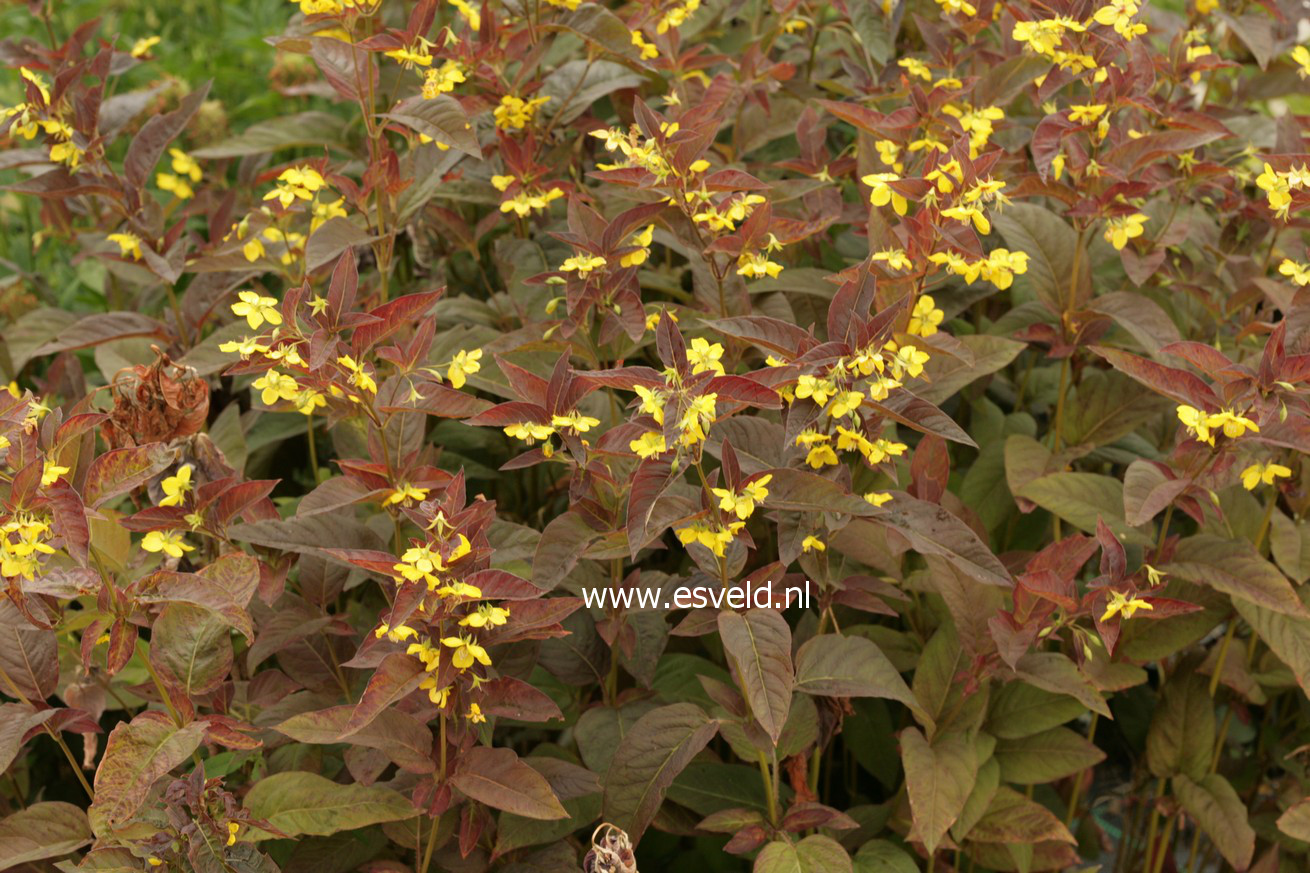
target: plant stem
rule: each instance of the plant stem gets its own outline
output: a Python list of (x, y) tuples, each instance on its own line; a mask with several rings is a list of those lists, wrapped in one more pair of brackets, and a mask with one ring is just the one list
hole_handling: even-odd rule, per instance
[[(419, 869), (418, 873), (426, 873), (430, 868), (431, 860), (435, 845), (437, 828), (440, 820), (440, 816), (432, 818), (432, 822), (429, 830), (427, 842), (423, 855), (422, 865)], [(441, 722), (444, 734), (445, 720), (443, 716)], [(443, 749), (442, 753), (444, 758), (444, 736), (443, 739)]]
[[(59, 745), (88, 797), (93, 803), (95, 798), (93, 790), (63, 737), (47, 724), (42, 723), (42, 727), (49, 736)], [(7, 687), (10, 693), (28, 708), (35, 709), (32, 703), (20, 689), (4, 669), (0, 666), (0, 678)]]
[[(1066, 826), (1071, 826), (1075, 818), (1083, 783), (1087, 769), (1084, 769), (1077, 774), (1071, 792), (1065, 820)], [(1090, 719), (1087, 738), (1089, 744), (1093, 742), (1098, 724), (1098, 713), (1092, 712)]]
[(758, 763), (768, 808), (768, 817), (771, 824), (776, 826), (778, 822), (777, 805), (773, 788), (773, 782), (768, 763), (762, 750), (758, 754)]

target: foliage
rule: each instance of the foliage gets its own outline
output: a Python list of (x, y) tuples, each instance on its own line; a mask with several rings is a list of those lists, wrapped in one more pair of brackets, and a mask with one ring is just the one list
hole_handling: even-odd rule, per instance
[(1, 868), (316, 871), (550, 870), (959, 871), (1304, 869), (1310, 837), (1308, 717), (1310, 364), (1303, 83), (1310, 68), (1290, 4), (1143, 9), (1136, 3), (661, 0), (657, 3), (298, 0), (297, 5), (189, 6), (190, 22), (85, 3), (4, 10), (3, 203), (0, 520)]

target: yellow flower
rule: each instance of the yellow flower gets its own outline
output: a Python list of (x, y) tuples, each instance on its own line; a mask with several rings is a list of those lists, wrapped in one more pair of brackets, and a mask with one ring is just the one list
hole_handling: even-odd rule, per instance
[(523, 441), (531, 445), (537, 440), (545, 440), (554, 433), (554, 428), (550, 425), (528, 422), (521, 422), (504, 427), (504, 431), (507, 436)]
[(890, 140), (876, 140), (875, 147), (883, 164), (890, 166), (899, 173), (903, 170), (903, 164), (899, 159), (902, 149), (900, 145)]
[(439, 689), (436, 686), (436, 681), (434, 677), (428, 675), (420, 684), (418, 688), (429, 691), (429, 700), (443, 710), (447, 705), (452, 686), (448, 685)]
[(893, 495), (889, 493), (883, 492), (868, 492), (863, 495), (864, 499), (875, 507), (880, 507), (893, 499)]
[(892, 189), (887, 183), (897, 181), (901, 178), (896, 173), (879, 173), (863, 176), (861, 181), (871, 189), (870, 198), (870, 204), (880, 207), (891, 204), (896, 214), (904, 216), (908, 207), (906, 198)]
[(864, 393), (857, 391), (841, 391), (836, 394), (832, 402), (828, 407), (827, 414), (834, 419), (844, 418), (859, 408), (864, 398)]
[(141, 239), (133, 233), (124, 231), (110, 234), (106, 237), (107, 241), (115, 243), (119, 246), (121, 256), (125, 257), (129, 255), (135, 260), (141, 260), (143, 256), (141, 245)]
[(639, 247), (636, 251), (620, 256), (620, 266), (625, 267), (639, 266), (645, 262), (649, 255), (649, 248), (653, 239), (654, 224), (651, 224), (641, 231), (633, 235), (629, 241), (629, 245)]
[(1226, 409), (1214, 415), (1209, 416), (1208, 425), (1213, 428), (1221, 428), (1225, 436), (1234, 439), (1241, 437), (1248, 429), (1254, 432), (1259, 432), (1259, 428), (1256, 423), (1242, 415), (1236, 414)]
[(1241, 474), (1242, 483), (1246, 490), (1254, 490), (1262, 481), (1266, 484), (1270, 485), (1274, 484), (1276, 478), (1289, 478), (1292, 474), (1292, 470), (1285, 466), (1275, 463), (1262, 464), (1258, 463), (1247, 467)]
[(807, 374), (799, 377), (795, 392), (795, 396), (800, 399), (810, 398), (817, 405), (821, 407), (825, 405), (830, 397), (835, 394), (837, 389), (833, 383), (826, 379), (821, 380), (815, 376)]
[(727, 528), (703, 524), (695, 524), (675, 530), (675, 534), (683, 545), (698, 543), (708, 549), (717, 557), (724, 557), (727, 546), (731, 544), (737, 532), (744, 527), (744, 522), (732, 522)]
[[(898, 65), (906, 70), (907, 74), (913, 77), (918, 77), (925, 81), (931, 82), (932, 76), (930, 69), (927, 64), (918, 58), (908, 57), (897, 60)], [(893, 163), (884, 158), (884, 163)]]
[(478, 628), (502, 626), (507, 623), (510, 613), (508, 609), (488, 604), (481, 604), (475, 612), (469, 614), (459, 621), (459, 626), (469, 626)]
[(453, 636), (442, 639), (442, 644), (455, 650), (452, 656), (452, 664), (461, 671), (471, 667), (475, 661), (485, 666), (491, 666), (491, 661), (484, 648), (468, 637), (460, 636)]
[(140, 59), (146, 56), (153, 47), (161, 42), (161, 37), (157, 36), (150, 36), (136, 40), (130, 50), (130, 56), (135, 59)]
[(1284, 259), (1279, 266), (1279, 273), (1290, 278), (1296, 284), (1303, 287), (1310, 284), (1310, 265), (1304, 264), (1287, 259)]
[(1129, 240), (1142, 236), (1144, 230), (1143, 225), (1149, 218), (1145, 214), (1136, 213), (1131, 215), (1108, 219), (1104, 235), (1104, 239), (1112, 244), (1116, 250), (1122, 250)]
[(664, 408), (667, 398), (663, 392), (638, 385), (632, 388), (641, 400), (640, 408), (643, 413), (651, 415), (659, 425), (664, 423)]
[(317, 200), (312, 204), (312, 217), (309, 231), (311, 235), (332, 218), (346, 218), (348, 213), (344, 207), (344, 197), (339, 197), (335, 201)]
[(497, 127), (506, 130), (521, 130), (532, 122), (537, 109), (549, 101), (550, 97), (533, 98), (526, 101), (519, 97), (511, 95), (506, 95), (501, 98), (500, 104), (494, 110), (494, 118)]
[(802, 542), (803, 552), (818, 551), (826, 551), (826, 545), (821, 539), (814, 535), (808, 535)]
[(276, 187), (264, 195), (263, 200), (278, 200), (281, 206), (286, 210), (296, 199), (308, 201), (313, 199), (314, 193), (326, 187), (326, 182), (318, 172), (307, 165), (285, 169), (278, 177)]
[(197, 161), (182, 150), (174, 147), (169, 149), (171, 167), (174, 173), (188, 178), (192, 182), (199, 182), (202, 178), (202, 171)]
[(1104, 104), (1099, 104), (1079, 105), (1075, 104), (1070, 107), (1070, 121), (1083, 124), (1095, 124), (1108, 107)]
[(929, 337), (938, 332), (938, 327), (944, 319), (944, 311), (935, 307), (935, 299), (930, 295), (924, 294), (917, 301), (907, 327), (907, 334)]
[(466, 81), (465, 73), (461, 65), (453, 59), (447, 59), (440, 68), (426, 70), (424, 74), (424, 81), (421, 92), (423, 99), (433, 99), (441, 94), (453, 92), (456, 84), (462, 83)]
[(553, 415), (552, 420), (552, 428), (570, 428), (580, 433), (587, 433), (591, 428), (599, 426), (600, 422), (597, 418), (582, 415), (575, 411), (565, 415)]
[(231, 305), (231, 310), (235, 315), (245, 318), (251, 329), (257, 329), (266, 321), (270, 324), (276, 326), (282, 324), (282, 316), (277, 307), (278, 302), (276, 298), (263, 296), (253, 291), (241, 291), (238, 295), (240, 301)]
[(66, 466), (58, 465), (47, 459), (43, 462), (43, 469), (41, 479), (41, 487), (47, 487), (53, 485), (60, 477), (70, 472), (70, 468)]
[(410, 627), (403, 625), (391, 626), (384, 622), (375, 629), (374, 634), (376, 639), (380, 639), (385, 636), (390, 642), (402, 642), (408, 638), (417, 636), (417, 631)]
[(1134, 595), (1126, 595), (1118, 591), (1112, 591), (1105, 611), (1099, 621), (1104, 623), (1121, 613), (1124, 619), (1130, 619), (1138, 609), (1149, 611), (1153, 610), (1153, 604), (1139, 599)]
[(1068, 18), (1058, 18), (1053, 19), (1015, 22), (1011, 37), (1017, 42), (1024, 43), (1038, 54), (1051, 55), (1062, 45), (1065, 31), (1083, 32), (1087, 29), (1083, 24)]
[(465, 0), (448, 0), (448, 2), (458, 10), (460, 14), (468, 23), (471, 30), (477, 33), (480, 29), (481, 18), (479, 10)]
[(1013, 252), (1003, 248), (993, 250), (984, 261), (974, 262), (983, 280), (991, 282), (1000, 290), (1007, 290), (1013, 283), (1013, 277), (1027, 272), (1029, 257), (1026, 252)]
[(767, 474), (742, 487), (742, 492), (735, 493), (725, 488), (712, 488), (712, 493), (719, 498), (719, 508), (724, 511), (735, 515), (740, 519), (745, 520), (753, 513), (758, 503), (762, 503), (768, 496), (767, 484), (772, 480), (772, 474)]
[(705, 428), (716, 420), (717, 393), (707, 393), (694, 398), (687, 407), (679, 421), (680, 436), (679, 441), (682, 446), (689, 447), (701, 442), (706, 438)]
[(1297, 72), (1300, 79), (1305, 79), (1310, 76), (1310, 51), (1304, 46), (1298, 45), (1292, 49), (1291, 55), (1292, 59), (1298, 66)]
[(770, 260), (767, 254), (743, 252), (739, 257), (737, 274), (752, 279), (757, 279), (765, 277), (774, 278), (778, 276), (783, 269), (783, 266)]
[(292, 400), (296, 407), (297, 411), (306, 416), (311, 416), (317, 408), (325, 408), (327, 404), (326, 398), (319, 392), (313, 389), (303, 389)]
[(227, 825), (228, 837), (226, 843), (227, 846), (231, 846), (235, 844), (238, 832), (240, 828), (240, 824), (236, 822), (228, 822)]
[(405, 481), (384, 499), (382, 506), (386, 506), (398, 504), (404, 504), (410, 501), (420, 503), (428, 496), (430, 489), (417, 487)]
[(690, 347), (687, 351), (687, 360), (692, 366), (692, 374), (699, 374), (707, 371), (711, 371), (719, 375), (724, 375), (725, 371), (720, 359), (724, 353), (724, 347), (718, 343), (711, 344), (701, 336), (693, 339)]
[(979, 234), (986, 235), (990, 233), (991, 226), (983, 210), (975, 206), (956, 206), (941, 210), (942, 217), (955, 219), (964, 224), (972, 223)]
[(838, 461), (837, 457), (832, 447), (826, 443), (822, 443), (810, 447), (809, 451), (807, 452), (806, 463), (814, 469), (818, 469), (826, 465), (836, 465)]
[(631, 30), (631, 44), (639, 49), (639, 55), (642, 60), (650, 60), (658, 57), (659, 53), (657, 47), (652, 43), (646, 41), (641, 31)]
[(261, 400), (265, 406), (272, 406), (280, 400), (293, 400), (300, 389), (298, 384), (293, 376), (279, 373), (276, 369), (270, 369), (253, 383), (253, 387), (261, 390)]
[(145, 551), (154, 553), (161, 552), (174, 558), (181, 558), (184, 552), (193, 551), (194, 547), (186, 543), (181, 533), (177, 531), (150, 531), (144, 537), (141, 545)]
[(667, 450), (665, 438), (662, 433), (652, 431), (644, 434), (637, 439), (630, 441), (629, 448), (640, 458), (647, 459), (661, 455)]
[(486, 717), (482, 712), (478, 703), (470, 703), (469, 709), (465, 716), (471, 723), (483, 723), (487, 721)]
[(344, 355), (338, 357), (337, 363), (350, 371), (349, 383), (366, 392), (376, 394), (377, 390), (377, 383), (366, 370), (362, 361), (357, 362), (352, 356)]
[(1133, 0), (1112, 0), (1109, 4), (1097, 10), (1093, 18), (1094, 21), (1105, 26), (1112, 26), (1114, 30), (1126, 39), (1131, 40), (1147, 32), (1146, 24), (1134, 22), (1134, 17), (1139, 11), (1139, 4)]
[(174, 475), (166, 478), (161, 482), (161, 487), (166, 496), (159, 501), (159, 506), (178, 506), (185, 502), (186, 495), (192, 488), (191, 478), (193, 467), (189, 464), (183, 464)]
[(1180, 421), (1187, 429), (1199, 441), (1214, 445), (1214, 437), (1211, 431), (1212, 424), (1210, 423), (1211, 415), (1188, 405), (1178, 405), (1177, 410), (1177, 415)]
[(413, 44), (390, 51), (385, 52), (385, 56), (397, 61), (404, 68), (408, 69), (418, 66), (429, 67), (433, 61), (430, 49), (433, 44), (422, 37), (418, 37)]
[(183, 201), (194, 197), (194, 191), (189, 183), (184, 179), (173, 174), (160, 172), (156, 177), (156, 183), (159, 188), (172, 194), (177, 199)]
[(876, 262), (881, 261), (887, 263), (887, 268), (892, 270), (907, 271), (913, 268), (913, 264), (904, 250), (899, 248), (879, 251), (872, 255), (872, 260)]
[(1257, 187), (1266, 192), (1269, 207), (1281, 218), (1286, 218), (1291, 201), (1291, 185), (1287, 174), (1274, 171), (1270, 164), (1265, 163), (1263, 172), (1256, 180)]
[(482, 349), (476, 349), (471, 351), (461, 350), (456, 353), (447, 371), (447, 379), (455, 389), (463, 388), (467, 380), (467, 376), (479, 372)]
[[(923, 365), (930, 360), (930, 355), (912, 345), (906, 345), (898, 348), (888, 348), (894, 353), (891, 362), (894, 375), (898, 380), (905, 372), (912, 377), (917, 377), (921, 375), (924, 369)], [(894, 343), (889, 343), (889, 347), (894, 346)]]
[(594, 256), (582, 254), (571, 257), (565, 260), (559, 269), (563, 272), (571, 272), (576, 271), (580, 278), (586, 278), (592, 271), (605, 266), (607, 262), (605, 258), (600, 256)]

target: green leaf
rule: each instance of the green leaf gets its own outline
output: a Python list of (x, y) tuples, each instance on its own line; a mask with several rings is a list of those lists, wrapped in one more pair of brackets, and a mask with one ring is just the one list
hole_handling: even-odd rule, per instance
[(94, 780), (95, 801), (91, 808), (92, 819), (101, 820), (112, 827), (131, 819), (148, 795), (155, 781), (189, 758), (202, 742), (206, 726), (204, 722), (193, 722), (179, 729), (166, 715), (149, 710), (139, 714), (129, 723), (119, 723), (109, 735), (104, 753)]
[(919, 867), (910, 855), (890, 841), (878, 839), (867, 842), (861, 846), (854, 857), (854, 873), (919, 873)]
[(1181, 578), (1209, 586), (1235, 598), (1245, 600), (1264, 609), (1303, 619), (1310, 617), (1295, 590), (1279, 570), (1258, 554), (1249, 543), (1230, 540), (1206, 534), (1201, 534), (1182, 540), (1178, 545), (1171, 562), (1160, 569)]
[(1051, 62), (1048, 58), (1026, 53), (1021, 53), (990, 67), (974, 85), (971, 100), (976, 106), (1007, 106), (1025, 87), (1051, 69)]
[(97, 456), (89, 467), (82, 492), (85, 504), (90, 509), (98, 508), (109, 500), (133, 490), (167, 468), (175, 456), (161, 443), (151, 443), (146, 445), (114, 449)]
[(851, 858), (840, 844), (828, 837), (815, 834), (795, 843), (780, 840), (768, 843), (759, 853), (753, 867), (753, 873), (844, 873), (849, 873), (853, 870)]
[(955, 339), (972, 355), (972, 361), (964, 357), (944, 354), (936, 354), (925, 364), (926, 384), (916, 385), (914, 389), (916, 396), (933, 403), (942, 403), (970, 384), (1007, 366), (1026, 347), (1025, 343), (1003, 337), (986, 334), (963, 335)]
[(468, 117), (457, 100), (447, 95), (439, 95), (433, 99), (415, 98), (401, 102), (392, 112), (382, 113), (382, 117), (399, 123), (438, 142), (478, 159), (482, 157), (481, 148)]
[(1108, 718), (1113, 718), (1106, 702), (1087, 676), (1066, 656), (1057, 652), (1032, 652), (1021, 658), (1014, 670), (1019, 677), (1044, 690), (1071, 696), (1088, 708)]
[(148, 658), (155, 667), (173, 678), (182, 692), (189, 696), (205, 694), (214, 690), (223, 683), (233, 665), (233, 653), (228, 626), (211, 610), (185, 603), (177, 602), (166, 605), (153, 625)]
[(1208, 771), (1215, 742), (1215, 721), (1213, 707), (1205, 677), (1195, 673), (1175, 672), (1166, 683), (1153, 713), (1146, 740), (1147, 763), (1153, 775), (1163, 778), (1183, 774), (1200, 781)]
[(1234, 599), (1233, 605), (1239, 613), (1257, 633), (1279, 659), (1289, 667), (1304, 692), (1310, 695), (1310, 619), (1298, 618), (1262, 608), (1244, 599)]
[(1310, 799), (1302, 799), (1291, 806), (1281, 814), (1276, 823), (1278, 829), (1292, 838), (1305, 842), (1310, 842)]
[(432, 759), (433, 741), (431, 730), (411, 716), (396, 709), (384, 709), (376, 718), (344, 740), (342, 734), (355, 711), (355, 706), (343, 705), (324, 710), (301, 713), (275, 726), (274, 730), (300, 742), (315, 744), (332, 744), (344, 742), (381, 751), (402, 769), (417, 773), (431, 773), (437, 769)]
[(986, 729), (1000, 740), (1015, 740), (1034, 735), (1066, 723), (1087, 711), (1086, 707), (1075, 698), (1040, 688), (1025, 682), (1008, 682), (992, 693)]
[(930, 724), (931, 720), (896, 669), (875, 643), (864, 637), (824, 634), (808, 640), (796, 653), (796, 689), (809, 695), (839, 697), (878, 697), (901, 702)]
[(1105, 760), (1105, 753), (1081, 735), (1065, 727), (1056, 727), (1019, 739), (998, 741), (994, 753), (1001, 768), (1001, 776), (1006, 782), (1024, 785), (1048, 783), (1081, 772)]
[(652, 710), (637, 721), (619, 744), (605, 779), (604, 816), (624, 829), (636, 844), (654, 817), (672, 781), (717, 733), (718, 723), (697, 706), (690, 703), (679, 703)]
[(916, 551), (926, 554), (942, 555), (965, 573), (981, 582), (1008, 588), (1012, 586), (1012, 580), (1006, 567), (968, 525), (943, 507), (897, 492), (893, 500), (882, 507), (883, 513), (872, 521), (896, 531), (907, 539)]
[(850, 493), (843, 486), (832, 480), (811, 472), (786, 468), (777, 468), (769, 471), (773, 478), (769, 486), (768, 505), (772, 508), (794, 511), (837, 512), (858, 516), (868, 516), (879, 514), (879, 510), (860, 497)]
[(512, 749), (475, 746), (460, 757), (457, 770), (450, 780), (451, 784), (469, 797), (494, 808), (532, 819), (549, 820), (566, 818), (568, 814), (544, 777), (521, 759)]
[(1303, 520), (1292, 521), (1281, 510), (1275, 509), (1272, 514), (1269, 535), (1272, 554), (1280, 569), (1298, 584), (1303, 584), (1310, 579), (1310, 524)]
[(555, 118), (554, 124), (566, 124), (591, 108), (594, 103), (616, 91), (641, 87), (648, 80), (622, 64), (606, 60), (591, 60), (575, 59), (562, 64), (549, 73), (543, 81), (539, 96), (551, 96), (551, 101), (543, 109)]
[(56, 709), (35, 710), (25, 704), (15, 703), (0, 704), (0, 773), (5, 772), (21, 750), (24, 737), (29, 730), (42, 724), (57, 713)]
[[(1092, 291), (1089, 260), (1085, 251), (1076, 257), (1079, 240), (1078, 235), (1063, 217), (1043, 207), (1028, 203), (1015, 203), (992, 216), (994, 225), (1004, 237), (1010, 250), (1026, 252), (1029, 256), (1028, 271), (1022, 278), (1051, 312), (1056, 314), (1076, 311), (1083, 308)], [(1077, 281), (1073, 277), (1075, 260), (1078, 265)]]
[(962, 811), (977, 778), (976, 748), (967, 736), (956, 733), (939, 735), (931, 745), (918, 729), (911, 727), (901, 733), (901, 754), (905, 775), (905, 782), (913, 818), (913, 830), (930, 853), (935, 851), (948, 829), (956, 820)]
[(86, 812), (70, 803), (51, 801), (36, 803), (11, 815), (0, 821), (0, 870), (5, 870), (34, 862), (65, 855), (91, 843), (93, 836)]
[(1214, 844), (1226, 861), (1239, 871), (1245, 871), (1250, 865), (1254, 854), (1256, 835), (1248, 821), (1246, 805), (1226, 779), (1217, 773), (1209, 773), (1196, 780), (1180, 774), (1173, 779), (1173, 790), (1182, 806)]
[(304, 147), (341, 146), (339, 136), (345, 128), (340, 117), (323, 112), (311, 111), (255, 123), (242, 132), (215, 145), (195, 150), (192, 155), (198, 159), (209, 160), (247, 156), (279, 151), (283, 149)]
[[(388, 788), (337, 783), (316, 774), (302, 771), (275, 773), (257, 781), (246, 797), (245, 804), (252, 817), (264, 820), (288, 836), (311, 835), (325, 836), (339, 832), (412, 817), (418, 813), (403, 795)], [(253, 829), (256, 838), (267, 838)]]
[(1066, 399), (1067, 414), (1063, 426), (1063, 435), (1066, 445), (1086, 451), (1113, 443), (1159, 415), (1169, 405), (1166, 401), (1128, 377), (1112, 370), (1089, 369), (1085, 371), (1078, 385), (1070, 388), (1070, 394)]
[(1151, 541), (1144, 533), (1128, 525), (1123, 518), (1123, 485), (1118, 479), (1098, 474), (1078, 472), (1058, 472), (1042, 476), (1029, 482), (1018, 492), (1019, 496), (1031, 501), (1083, 531), (1092, 534), (1096, 532), (1098, 520), (1102, 521), (1124, 542), (1139, 545), (1149, 545)]
[(1065, 825), (1061, 822), (1044, 806), (1005, 786), (1001, 786), (997, 791), (986, 814), (970, 832), (969, 839), (980, 842), (1030, 845), (1049, 840), (1076, 844), (1076, 841)]
[(738, 685), (743, 691), (753, 716), (776, 746), (786, 721), (791, 700), (794, 677), (791, 659), (791, 630), (778, 611), (771, 609), (752, 609), (743, 614), (726, 611), (719, 613), (718, 624), (721, 640)]

